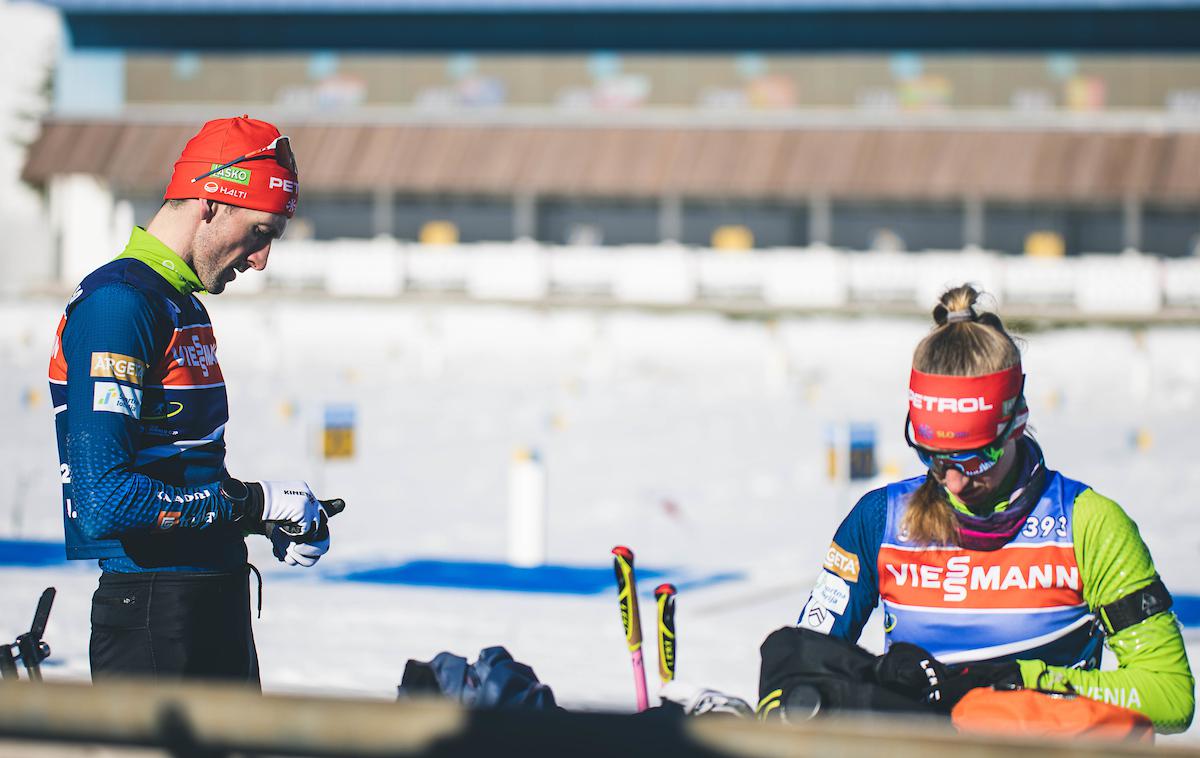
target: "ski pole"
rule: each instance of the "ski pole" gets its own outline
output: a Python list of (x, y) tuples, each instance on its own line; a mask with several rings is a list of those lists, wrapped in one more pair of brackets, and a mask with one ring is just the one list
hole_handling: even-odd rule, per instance
[(16, 659), (20, 659), (26, 670), (29, 681), (41, 681), (40, 663), (50, 655), (50, 647), (42, 640), (56, 592), (55, 588), (51, 587), (44, 590), (39, 600), (29, 632), (18, 636), (14, 642), (0, 645), (0, 679), (17, 679)]
[(657, 603), (657, 626), (659, 674), (663, 685), (674, 679), (675, 673), (677, 647), (674, 616), (677, 591), (673, 584), (663, 583), (658, 586), (654, 592)]
[[(311, 536), (305, 538), (299, 541), (308, 542), (314, 542), (319, 541), (327, 536), (327, 519), (331, 518), (345, 510), (346, 505), (344, 500), (339, 498), (324, 500), (318, 500), (327, 518), (322, 518)], [(274, 526), (290, 537), (294, 538), (302, 536), (304, 527), (298, 524), (286, 523), (281, 523)]]
[(49, 646), (42, 640), (56, 593), (55, 587), (48, 587), (41, 595), (30, 630), (27, 634), (19, 636), (16, 642), (19, 649), (22, 662), (26, 669), (29, 680), (34, 681), (41, 681), (40, 663), (48, 657), (50, 653)]
[(618, 593), (619, 606), (627, 644), (631, 657), (633, 669), (638, 711), (645, 711), (648, 706), (648, 696), (642, 649), (642, 636), (634, 571), (634, 553), (626, 546), (617, 546), (612, 549)]

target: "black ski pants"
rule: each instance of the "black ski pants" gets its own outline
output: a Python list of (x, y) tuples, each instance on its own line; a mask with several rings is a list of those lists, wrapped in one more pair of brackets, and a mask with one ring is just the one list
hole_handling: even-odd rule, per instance
[(251, 624), (248, 568), (233, 573), (192, 573), (158, 572), (134, 574), (103, 573), (93, 598), (91, 616), (90, 662), (93, 681), (98, 682), (120, 677), (148, 677), (162, 680), (199, 679), (234, 681), (260, 687), (258, 662)]

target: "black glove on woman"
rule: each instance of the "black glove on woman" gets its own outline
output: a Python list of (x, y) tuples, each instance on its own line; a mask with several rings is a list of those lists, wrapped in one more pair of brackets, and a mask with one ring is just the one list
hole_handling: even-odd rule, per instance
[(1021, 686), (1022, 680), (1018, 664), (1014, 661), (969, 663), (948, 667), (919, 646), (904, 642), (894, 643), (887, 653), (877, 658), (874, 667), (875, 680), (880, 685), (923, 702), (934, 710), (948, 713), (969, 690), (979, 687), (1015, 688)]

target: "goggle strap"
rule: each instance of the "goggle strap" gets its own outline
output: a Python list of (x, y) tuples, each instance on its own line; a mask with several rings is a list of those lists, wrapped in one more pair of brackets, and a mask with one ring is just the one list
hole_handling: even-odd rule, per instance
[(233, 166), (251, 159), (269, 150), (275, 151), (280, 142), (287, 142), (287, 153), (290, 158), (290, 166), (279, 161), (276, 155), (277, 162), (283, 167), (295, 174), (297, 173), (293, 154), (290, 148), (290, 138), (286, 135), (281, 135), (274, 139), (266, 146), (250, 152), (212, 169), (190, 180), (190, 182), (194, 183)]

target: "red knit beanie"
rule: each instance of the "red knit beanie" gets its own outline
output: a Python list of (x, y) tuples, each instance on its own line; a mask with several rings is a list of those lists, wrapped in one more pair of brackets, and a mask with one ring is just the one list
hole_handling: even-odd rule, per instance
[[(209, 121), (185, 146), (180, 158), (175, 162), (173, 175), (163, 199), (210, 199), (231, 205), (292, 217), (296, 209), (299, 187), (294, 157), (286, 138), (271, 148), (272, 143), (282, 135), (273, 124), (243, 116)], [(238, 161), (232, 165), (202, 178), (197, 178), (231, 161)]]

